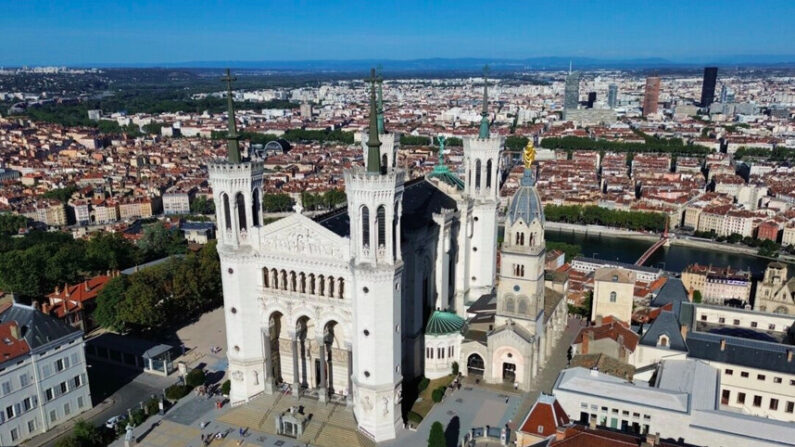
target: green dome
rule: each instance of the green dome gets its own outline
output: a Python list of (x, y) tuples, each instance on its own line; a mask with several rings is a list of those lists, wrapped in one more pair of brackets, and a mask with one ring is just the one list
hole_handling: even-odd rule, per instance
[(426, 335), (445, 335), (460, 332), (465, 324), (465, 320), (461, 318), (454, 313), (450, 312), (436, 310), (431, 316), (427, 324), (425, 332)]

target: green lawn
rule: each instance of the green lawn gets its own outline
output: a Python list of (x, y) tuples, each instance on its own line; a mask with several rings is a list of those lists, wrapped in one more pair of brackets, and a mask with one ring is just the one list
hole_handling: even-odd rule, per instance
[(438, 379), (431, 380), (427, 388), (421, 392), (418, 398), (413, 405), (411, 411), (416, 413), (422, 417), (425, 418), (435, 403), (432, 401), (432, 391), (441, 386), (448, 386), (454, 379), (454, 375), (449, 375)]

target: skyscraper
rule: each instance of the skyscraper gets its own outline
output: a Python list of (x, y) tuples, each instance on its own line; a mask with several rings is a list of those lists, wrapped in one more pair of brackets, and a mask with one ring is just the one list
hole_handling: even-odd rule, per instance
[(614, 109), (616, 107), (617, 103), (617, 95), (618, 89), (616, 84), (610, 84), (608, 88), (608, 106), (610, 109)]
[(716, 67), (705, 67), (704, 71), (702, 88), (700, 106), (703, 107), (708, 107), (714, 100), (714, 99), (718, 68)]
[(651, 114), (657, 113), (660, 84), (660, 77), (648, 77), (646, 80), (642, 115), (645, 117)]
[(589, 109), (593, 108), (593, 106), (596, 100), (597, 95), (596, 92), (589, 92), (588, 95), (587, 104), (587, 108)]
[(571, 72), (571, 69), (565, 81), (565, 88), (564, 109), (577, 109), (579, 101), (579, 94), (580, 72)]

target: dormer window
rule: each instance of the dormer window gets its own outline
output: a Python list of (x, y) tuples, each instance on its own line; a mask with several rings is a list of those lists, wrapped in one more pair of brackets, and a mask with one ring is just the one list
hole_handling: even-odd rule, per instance
[(657, 347), (669, 348), (669, 340), (668, 336), (664, 335), (660, 335), (658, 338), (657, 343)]

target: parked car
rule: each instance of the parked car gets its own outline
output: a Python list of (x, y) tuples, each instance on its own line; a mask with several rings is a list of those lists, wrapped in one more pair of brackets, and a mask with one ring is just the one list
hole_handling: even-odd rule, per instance
[(127, 418), (127, 416), (122, 414), (123, 415), (118, 415), (111, 418), (107, 420), (105, 425), (107, 429), (115, 430), (118, 425), (123, 423)]

